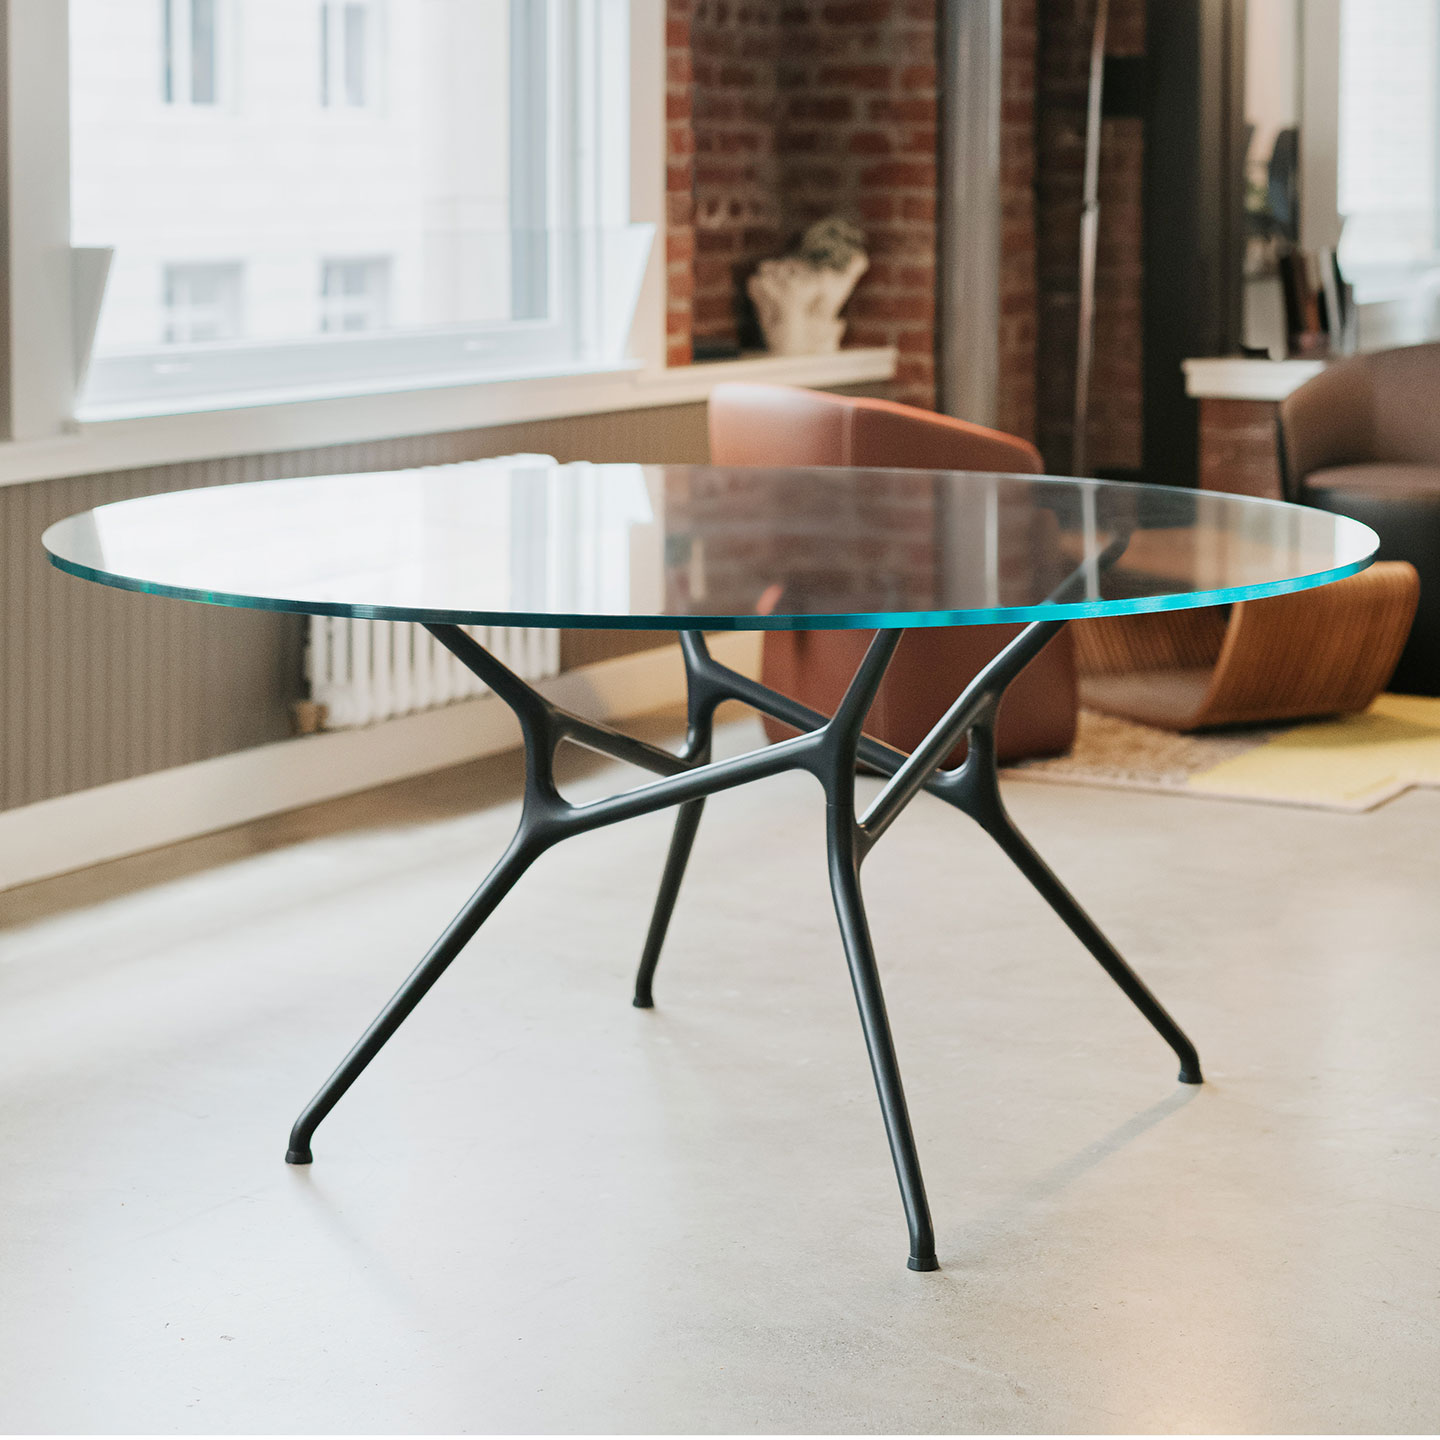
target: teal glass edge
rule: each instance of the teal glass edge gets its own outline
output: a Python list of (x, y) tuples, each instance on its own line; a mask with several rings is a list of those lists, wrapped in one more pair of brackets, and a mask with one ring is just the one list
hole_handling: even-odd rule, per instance
[(1376, 547), (1361, 559), (1309, 575), (1246, 586), (1108, 601), (1101, 600), (949, 611), (891, 612), (815, 615), (607, 615), (509, 611), (454, 611), (317, 602), (305, 603), (200, 590), (146, 582), (81, 565), (48, 551), (51, 564), (64, 573), (114, 588), (224, 607), (287, 613), (417, 623), (567, 629), (699, 630), (710, 631), (786, 631), (939, 628), (1164, 612), (1215, 606), (1318, 588), (1367, 569), (1376, 559)]

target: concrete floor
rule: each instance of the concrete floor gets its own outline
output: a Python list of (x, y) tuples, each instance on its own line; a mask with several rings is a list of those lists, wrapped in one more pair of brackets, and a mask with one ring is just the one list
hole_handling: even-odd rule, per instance
[[(0, 1431), (212, 1432), (637, 1431), (1434, 1431), (1440, 1423), (1440, 793), (1419, 792), (1363, 817), (1032, 784), (1008, 787), (1014, 814), (1198, 1041), (1209, 1084), (1179, 1087), (1169, 1051), (976, 830), (934, 801), (917, 803), (866, 866), (872, 916), (938, 1230), (940, 1272), (908, 1272), (904, 1226), (825, 886), (818, 790), (800, 775), (711, 801), (650, 1014), (631, 1009), (628, 990), (668, 830), (662, 816), (572, 842), (543, 861), (319, 1132), (313, 1169), (282, 1163), (290, 1120), (497, 854), (514, 821), (513, 760), (482, 763), (0, 897)], [(575, 788), (597, 794), (615, 774), (591, 771)], [(754, 739), (749, 722), (726, 729), (730, 749)]]

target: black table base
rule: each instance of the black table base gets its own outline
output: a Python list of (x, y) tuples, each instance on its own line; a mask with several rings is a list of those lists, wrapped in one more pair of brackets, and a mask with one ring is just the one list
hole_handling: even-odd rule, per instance
[[(1182, 1083), (1201, 1083), (1198, 1055), (1187, 1037), (1017, 830), (1000, 797), (994, 733), (997, 711), (1006, 687), (1064, 624), (1063, 620), (1031, 623), (971, 682), (918, 748), (908, 756), (861, 733), (863, 723), (903, 631), (879, 630), (834, 716), (828, 718), (714, 661), (699, 631), (680, 632), (688, 679), (688, 736), (679, 755), (562, 711), (517, 677), (456, 625), (431, 625), (426, 628), (509, 706), (520, 721), (525, 747), (525, 791), (519, 827), (499, 862), (298, 1119), (291, 1134), (287, 1162), (308, 1165), (315, 1129), (533, 862), (561, 839), (678, 804), (679, 812), (636, 982), (634, 1005), (652, 1006), (654, 974), (707, 795), (788, 770), (807, 769), (821, 782), (827, 801), (826, 829), (831, 889), (906, 1214), (910, 1239), (909, 1268), (937, 1269), (932, 1224), (864, 907), (859, 871), (867, 853), (921, 789), (963, 810), (990, 835), (1176, 1052)], [(561, 797), (552, 774), (555, 752), (565, 740), (650, 771), (661, 778), (614, 797), (576, 806)], [(715, 709), (733, 698), (804, 732), (765, 749), (718, 762), (710, 760)], [(889, 778), (863, 815), (855, 810), (855, 778), (860, 764)], [(947, 771), (939, 766), (963, 737), (969, 743), (964, 763)]]

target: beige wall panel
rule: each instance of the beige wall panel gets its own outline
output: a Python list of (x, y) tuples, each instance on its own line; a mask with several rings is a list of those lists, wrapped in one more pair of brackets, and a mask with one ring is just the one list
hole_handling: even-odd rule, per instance
[[(38, 539), (49, 523), (94, 505), (162, 491), (251, 480), (434, 464), (528, 450), (571, 460), (703, 463), (707, 457), (703, 404), (562, 419), (410, 439), (192, 463), (0, 488), (0, 810), (284, 738), (290, 733), (292, 702), (301, 696), (304, 618), (203, 606), (112, 590), (63, 575), (49, 566)], [(561, 651), (566, 668), (667, 641), (666, 635), (590, 631), (567, 633)]]

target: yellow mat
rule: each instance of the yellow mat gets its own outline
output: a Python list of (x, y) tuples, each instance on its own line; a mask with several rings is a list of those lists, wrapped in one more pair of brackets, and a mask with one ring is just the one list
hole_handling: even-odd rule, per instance
[(1411, 787), (1440, 785), (1440, 698), (1387, 695), (1380, 696), (1364, 714), (1295, 726), (1186, 779), (1186, 789), (1210, 795), (1358, 811), (1369, 810)]

